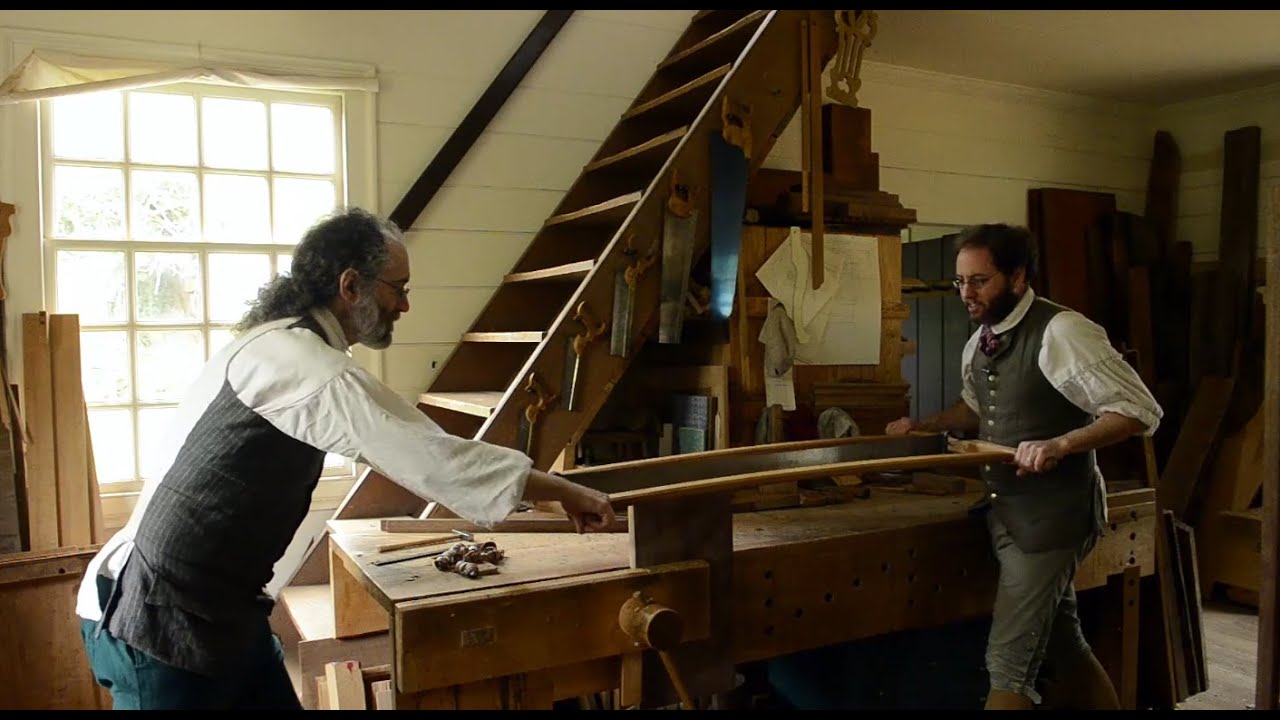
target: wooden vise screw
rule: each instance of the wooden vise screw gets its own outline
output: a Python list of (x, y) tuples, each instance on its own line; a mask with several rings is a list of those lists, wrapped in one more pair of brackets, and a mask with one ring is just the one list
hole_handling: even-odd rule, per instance
[(638, 591), (621, 606), (619, 613), (619, 626), (637, 646), (656, 650), (668, 674), (684, 709), (695, 709), (696, 707), (669, 651), (679, 644), (683, 635), (683, 620), (675, 610), (644, 598)]

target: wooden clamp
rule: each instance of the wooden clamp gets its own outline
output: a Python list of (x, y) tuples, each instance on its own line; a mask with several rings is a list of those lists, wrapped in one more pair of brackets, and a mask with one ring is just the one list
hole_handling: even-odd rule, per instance
[(694, 210), (696, 191), (688, 185), (679, 182), (678, 171), (673, 170), (670, 181), (670, 193), (667, 203), (668, 210), (674, 215), (680, 218), (687, 218), (691, 216)]
[(732, 100), (725, 94), (722, 98), (721, 116), (722, 120), (722, 136), (726, 142), (740, 148), (749, 161), (752, 155), (751, 105)]
[(525, 413), (526, 418), (532, 426), (545, 410), (559, 398), (558, 394), (552, 394), (547, 391), (538, 378), (536, 372), (530, 372), (524, 390), (535, 397), (526, 408)]
[(634, 233), (627, 237), (624, 254), (628, 256), (638, 256), (625, 270), (624, 281), (629, 288), (634, 288), (638, 282), (639, 278), (656, 262), (656, 254), (658, 242), (655, 238), (654, 246), (645, 254), (641, 254), (633, 247)]
[(585, 331), (574, 336), (573, 347), (575, 354), (581, 357), (588, 346), (603, 334), (608, 327), (608, 321), (602, 321), (596, 322), (594, 317), (588, 309), (586, 301), (581, 301), (575, 311), (574, 320), (583, 325)]

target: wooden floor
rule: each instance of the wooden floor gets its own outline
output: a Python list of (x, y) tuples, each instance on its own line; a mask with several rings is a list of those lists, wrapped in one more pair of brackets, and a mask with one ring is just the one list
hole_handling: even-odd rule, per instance
[(1253, 709), (1254, 700), (1257, 653), (1257, 636), (1258, 620), (1256, 609), (1220, 601), (1205, 603), (1202, 618), (1205, 642), (1205, 652), (1209, 675), (1209, 689), (1184, 701), (1179, 708), (1195, 710), (1232, 710)]

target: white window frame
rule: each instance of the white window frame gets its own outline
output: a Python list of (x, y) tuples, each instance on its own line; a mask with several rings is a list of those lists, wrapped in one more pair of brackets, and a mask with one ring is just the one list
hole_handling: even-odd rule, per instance
[[(22, 387), (21, 323), (14, 320), (24, 313), (54, 309), (53, 255), (43, 242), (43, 181), (40, 134), (40, 113), (36, 102), (0, 106), (0, 200), (16, 205), (6, 256), (6, 337), (11, 377)], [(205, 62), (287, 74), (329, 77), (375, 77), (375, 68), (367, 64), (295, 58), (271, 54), (40, 31), (0, 28), (0, 75), (7, 75), (30, 51), (41, 50), (178, 63), (198, 58)], [(379, 212), (377, 186), (377, 129), (375, 93), (360, 91), (333, 91), (341, 110), (340, 160), (345, 158), (343, 183), (346, 204)], [(107, 527), (121, 527), (137, 499), (136, 488), (119, 492), (109, 484), (103, 488), (103, 509)], [(354, 477), (322, 479), (313, 497), (312, 510), (335, 510), (354, 481)], [(352, 351), (354, 359), (380, 380), (383, 375), (383, 354), (357, 345)], [(135, 243), (156, 250), (173, 246), (166, 243)], [(73, 241), (61, 241), (61, 247), (72, 247)], [(254, 246), (262, 251), (275, 246)], [(228, 251), (242, 246), (227, 246)]]

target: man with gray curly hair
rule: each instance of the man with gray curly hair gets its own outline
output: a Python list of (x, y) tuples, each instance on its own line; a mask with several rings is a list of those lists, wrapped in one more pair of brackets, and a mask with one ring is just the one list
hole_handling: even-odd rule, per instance
[(301, 708), (267, 621), (273, 602), (264, 589), (306, 515), (328, 452), (365, 463), (415, 494), (440, 502), (464, 518), (489, 527), (504, 518), (523, 500), (557, 500), (581, 532), (606, 529), (615, 517), (606, 495), (532, 468), (530, 458), (515, 450), (449, 434), (354, 362), (347, 351), (356, 343), (377, 349), (389, 347), (395, 322), (408, 310), (409, 257), (400, 231), (386, 220), (359, 209), (343, 209), (312, 226), (295, 250), (291, 270), (268, 283), (239, 325), (236, 340), (212, 357), (180, 405), (161, 474), (146, 483), (128, 524), (107, 542), (87, 570), (76, 604), (88, 657), (99, 683), (111, 690), (116, 709)]

